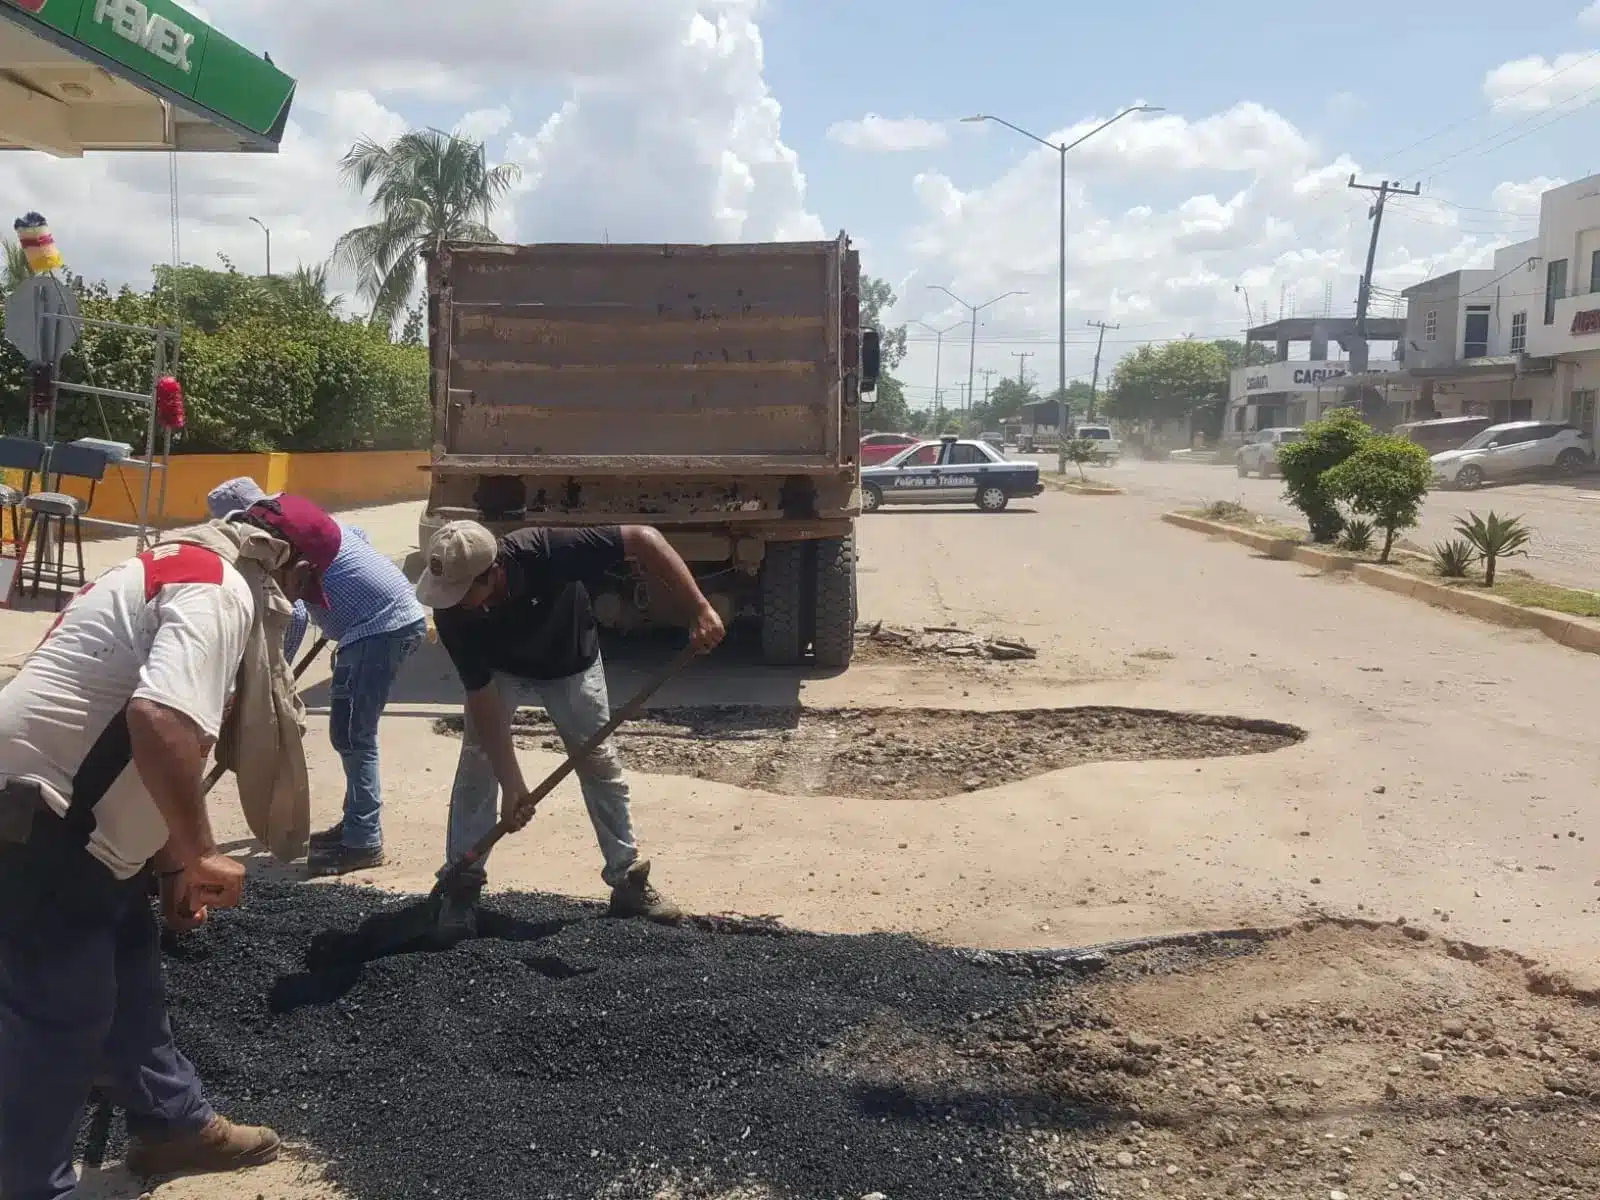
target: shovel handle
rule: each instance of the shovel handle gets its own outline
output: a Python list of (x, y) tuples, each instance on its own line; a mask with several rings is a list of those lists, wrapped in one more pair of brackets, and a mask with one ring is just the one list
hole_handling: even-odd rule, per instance
[[(638, 692), (620, 707), (614, 710), (605, 724), (575, 750), (569, 750), (567, 758), (527, 795), (532, 810), (575, 769), (578, 763), (593, 753), (626, 721), (632, 719), (664, 684), (683, 670), (699, 653), (693, 646), (684, 647), (670, 663), (647, 681)], [(437, 874), (440, 885), (448, 886), (464, 871), (485, 857), (500, 840), (512, 831), (506, 816), (457, 860), (444, 866)]]

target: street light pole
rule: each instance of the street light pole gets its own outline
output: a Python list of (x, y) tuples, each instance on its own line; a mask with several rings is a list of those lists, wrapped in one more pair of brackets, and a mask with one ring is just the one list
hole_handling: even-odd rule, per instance
[(969, 408), (973, 393), (975, 370), (975, 340), (977, 315), (981, 311), (1005, 299), (1015, 295), (1025, 295), (1025, 291), (1015, 290), (1009, 291), (981, 304), (974, 305), (966, 301), (941, 285), (929, 285), (932, 289), (941, 291), (962, 306), (969, 310), (971, 329), (969, 344), (969, 371), (966, 394), (966, 404)]
[(263, 232), (265, 236), (266, 258), (266, 277), (272, 278), (271, 251), (271, 230), (258, 218), (251, 216), (248, 221), (256, 224)]
[(942, 339), (945, 334), (953, 331), (966, 322), (958, 322), (944, 329), (937, 329), (918, 318), (912, 322), (936, 334), (936, 371), (934, 389), (934, 405), (936, 410), (942, 408), (940, 393), (942, 354)]
[(1066, 267), (1067, 219), (1066, 154), (1071, 150), (1132, 113), (1147, 113), (1164, 111), (1160, 106), (1136, 105), (1127, 108), (1069, 143), (1055, 143), (1001, 118), (988, 114), (978, 114), (962, 119), (969, 123), (995, 122), (1056, 152), (1059, 158), (1059, 251), (1058, 274), (1058, 407), (1060, 411), (1061, 431), (1058, 443), (1058, 474), (1066, 471), (1065, 435), (1068, 416), (1066, 394)]

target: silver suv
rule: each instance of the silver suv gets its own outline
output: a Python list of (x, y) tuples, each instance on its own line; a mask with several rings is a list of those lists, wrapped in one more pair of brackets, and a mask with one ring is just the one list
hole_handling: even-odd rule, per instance
[(1237, 451), (1236, 460), (1237, 473), (1242, 478), (1254, 472), (1264, 479), (1277, 471), (1277, 453), (1280, 446), (1304, 440), (1304, 429), (1296, 427), (1277, 427), (1262, 430), (1250, 435), (1250, 440)]
[(1472, 491), (1487, 482), (1552, 472), (1572, 477), (1589, 469), (1595, 457), (1589, 437), (1573, 425), (1554, 422), (1522, 421), (1490, 426), (1456, 449), (1431, 456), (1436, 483)]

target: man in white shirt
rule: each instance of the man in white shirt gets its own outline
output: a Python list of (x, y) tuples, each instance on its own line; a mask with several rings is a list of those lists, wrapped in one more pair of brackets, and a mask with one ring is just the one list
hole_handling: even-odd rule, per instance
[[(236, 1169), (275, 1159), (280, 1143), (272, 1130), (235, 1126), (210, 1110), (192, 1064), (176, 1049), (166, 1016), (157, 929), (145, 897), (154, 874), (166, 923), (182, 930), (241, 900), (245, 868), (216, 849), (201, 787), (206, 758), (223, 724), (256, 614), (251, 587), (231, 561), (202, 545), (172, 541), (137, 556), (82, 588), (0, 697), (0, 1195), (7, 1200), (57, 1200), (74, 1192), (73, 1143), (90, 1088), (100, 1079), (128, 1117), (130, 1171), (144, 1175)], [(310, 526), (302, 547), (280, 532), (286, 556), (270, 577), (290, 601), (321, 595), (320, 577), (331, 561), (327, 538)]]

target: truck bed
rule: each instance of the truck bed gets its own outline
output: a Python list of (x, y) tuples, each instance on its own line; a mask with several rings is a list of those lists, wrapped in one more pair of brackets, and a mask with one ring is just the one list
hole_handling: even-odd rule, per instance
[(844, 325), (841, 293), (848, 249), (838, 241), (752, 245), (448, 245), (430, 261), (430, 343), (433, 349), (434, 469), (437, 473), (600, 476), (743, 474), (789, 476), (854, 470), (855, 439), (844, 440), (844, 363), (856, 359), (855, 330)]

